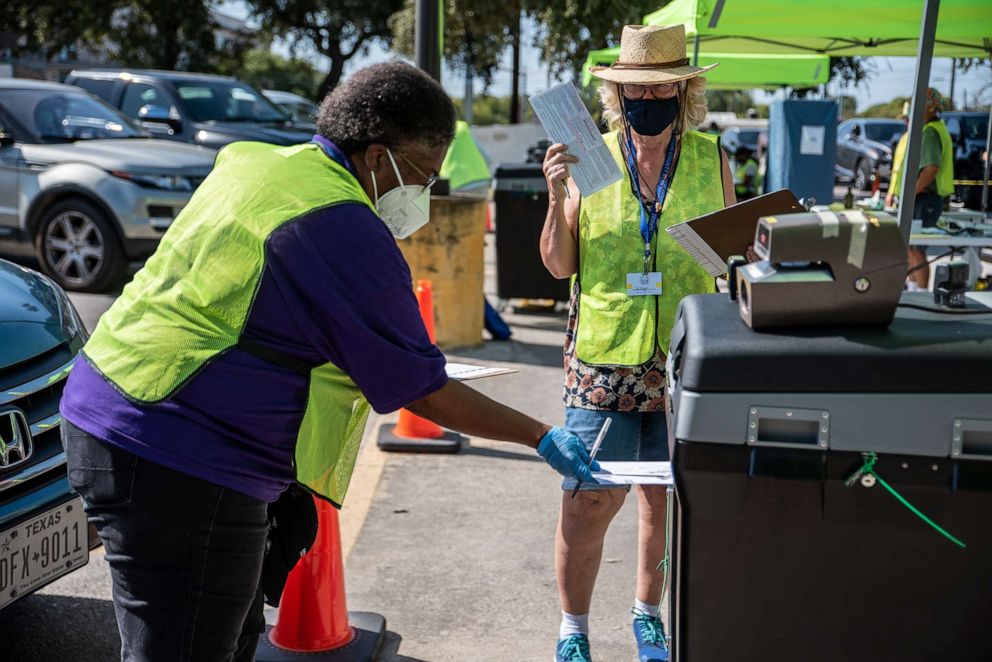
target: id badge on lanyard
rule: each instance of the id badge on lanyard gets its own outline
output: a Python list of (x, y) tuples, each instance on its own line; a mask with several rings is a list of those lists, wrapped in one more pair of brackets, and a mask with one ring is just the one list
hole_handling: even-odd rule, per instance
[(632, 140), (628, 134), (628, 168), (637, 193), (640, 210), (640, 229), (644, 244), (643, 268), (641, 272), (628, 273), (626, 280), (626, 293), (630, 296), (657, 296), (663, 294), (663, 274), (659, 271), (650, 271), (652, 259), (651, 240), (657, 229), (659, 220), (668, 191), (671, 178), (671, 169), (674, 156), (676, 139), (674, 136), (670, 139), (657, 189), (655, 201), (648, 212), (647, 206), (640, 198), (640, 185), (636, 165), (636, 152)]

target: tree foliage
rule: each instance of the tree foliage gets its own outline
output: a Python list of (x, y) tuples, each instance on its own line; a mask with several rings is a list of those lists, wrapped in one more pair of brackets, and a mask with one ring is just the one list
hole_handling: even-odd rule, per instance
[(330, 60), (330, 69), (319, 86), (317, 97), (321, 98), (340, 81), (345, 61), (366, 50), (369, 45), (377, 41), (389, 44), (392, 37), (388, 23), (388, 18), (402, 8), (403, 0), (246, 0), (250, 10), (261, 23), (262, 29), (289, 40), (295, 56), (299, 49), (306, 49), (324, 56)]
[(886, 102), (873, 105), (864, 110), (861, 115), (865, 117), (894, 118), (900, 118), (903, 106), (910, 98), (906, 96), (898, 96)]
[[(446, 0), (444, 22), (444, 52), (445, 64), (456, 71), (472, 71), (473, 75), (482, 78), (487, 86), (491, 83), (493, 75), (499, 65), (504, 51), (512, 42), (510, 28), (519, 9), (519, 3), (502, 0)], [(402, 55), (412, 58), (414, 54), (415, 24), (415, 0), (406, 0), (402, 9), (389, 20), (394, 39), (393, 48)]]
[(629, 24), (639, 24), (645, 15), (668, 3), (652, 0), (524, 0), (526, 12), (535, 18), (538, 28), (533, 45), (540, 49), (542, 60), (548, 64), (554, 75), (570, 74), (578, 75), (589, 51), (619, 44), (623, 26)]
[(48, 60), (63, 51), (74, 49), (80, 41), (91, 43), (100, 39), (105, 33), (117, 4), (114, 0), (4, 0), (0, 5), (0, 25), (3, 31), (16, 34), (18, 38), (10, 42), (9, 46), (13, 56), (19, 57), (31, 54), (39, 54)]
[(15, 56), (38, 55), (46, 59), (59, 55), (88, 50), (122, 66), (188, 70), (213, 70), (224, 60), (238, 60), (247, 43), (234, 34), (221, 46), (215, 38), (215, 24), (210, 12), (218, 0), (5, 0), (0, 7), (0, 23), (8, 30), (21, 35), (13, 50)]
[(241, 63), (231, 63), (219, 68), (218, 73), (235, 76), (261, 89), (276, 89), (295, 93), (308, 98), (313, 98), (320, 82), (323, 78), (309, 61), (295, 58), (286, 58), (264, 49), (247, 51)]

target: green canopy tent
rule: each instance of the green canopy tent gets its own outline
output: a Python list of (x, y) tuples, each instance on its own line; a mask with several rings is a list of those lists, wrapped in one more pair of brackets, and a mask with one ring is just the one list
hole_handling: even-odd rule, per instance
[[(644, 23), (654, 25), (684, 24), (688, 41), (694, 42), (697, 37), (701, 49), (735, 53), (815, 53), (836, 56), (916, 56), (919, 42), (923, 3), (906, 0), (675, 0), (664, 7), (644, 17)], [(988, 0), (942, 0), (932, 55), (939, 57), (992, 57), (992, 3)]]
[[(718, 53), (707, 51), (699, 53), (697, 66), (705, 66), (716, 63), (721, 65), (705, 74), (708, 89), (738, 89), (778, 87), (782, 86), (807, 87), (826, 83), (829, 78), (829, 57), (825, 55), (776, 55), (725, 53)], [(587, 87), (592, 78), (589, 68), (593, 66), (612, 64), (619, 55), (619, 46), (590, 52), (583, 67), (582, 85)]]

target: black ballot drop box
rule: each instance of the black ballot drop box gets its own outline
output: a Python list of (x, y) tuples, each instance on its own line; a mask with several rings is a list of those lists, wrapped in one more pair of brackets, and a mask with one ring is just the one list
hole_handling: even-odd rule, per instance
[(495, 171), (494, 189), (497, 275), (497, 296), (502, 299), (520, 298), (565, 301), (569, 298), (568, 279), (556, 279), (546, 269), (540, 256), (540, 237), (547, 213), (548, 191), (541, 163), (521, 163), (517, 164), (500, 164)]
[[(670, 441), (677, 499), (673, 524), (674, 548), (670, 599), (673, 658), (676, 662), (920, 662), (992, 660), (992, 308), (970, 302), (966, 313), (921, 311), (908, 305), (933, 308), (933, 296), (904, 294), (892, 324), (886, 328), (798, 329), (756, 333), (739, 318), (738, 305), (719, 294), (687, 296), (681, 303), (670, 347)], [(920, 519), (873, 478), (844, 483), (861, 467), (867, 452), (877, 452), (876, 474), (938, 525), (967, 545), (962, 549)]]

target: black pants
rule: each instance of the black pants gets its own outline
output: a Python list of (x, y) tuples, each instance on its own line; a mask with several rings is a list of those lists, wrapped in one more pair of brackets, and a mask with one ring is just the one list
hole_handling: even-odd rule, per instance
[(61, 435), (67, 455), (70, 485), (82, 495), (90, 522), (94, 523), (104, 544), (113, 582), (113, 600), (122, 642), (122, 660), (129, 662), (212, 662), (253, 660), (259, 633), (264, 631), (263, 606), (259, 582), (268, 527), (265, 501), (160, 466), (105, 444), (64, 420)]

